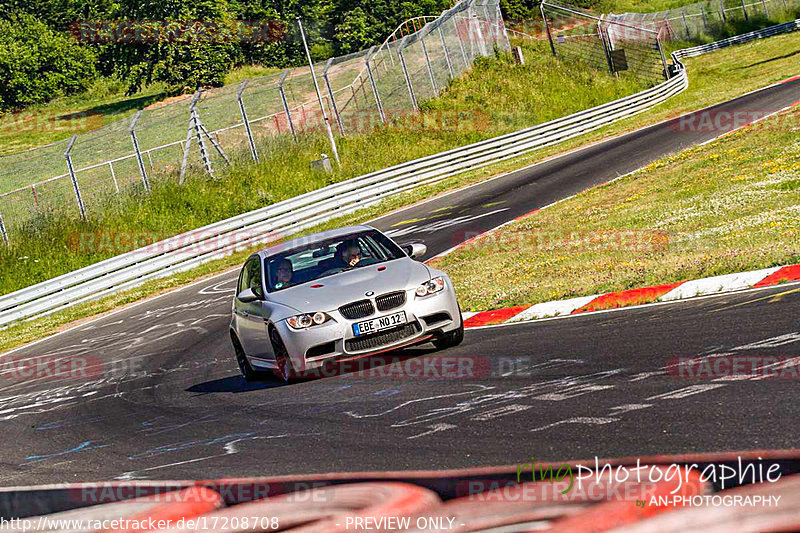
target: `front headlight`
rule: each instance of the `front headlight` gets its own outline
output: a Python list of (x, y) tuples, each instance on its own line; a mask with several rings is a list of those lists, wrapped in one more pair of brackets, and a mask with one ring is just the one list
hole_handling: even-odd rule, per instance
[(293, 316), (287, 319), (289, 326), (297, 330), (306, 329), (312, 326), (320, 325), (332, 319), (330, 316), (323, 312), (316, 312)]
[(424, 283), (418, 287), (415, 292), (418, 297), (422, 297), (442, 291), (445, 287), (445, 282), (443, 277), (436, 277)]

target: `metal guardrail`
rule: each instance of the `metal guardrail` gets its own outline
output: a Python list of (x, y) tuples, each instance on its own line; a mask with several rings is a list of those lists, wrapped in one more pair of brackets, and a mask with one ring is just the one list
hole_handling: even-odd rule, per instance
[(672, 53), (673, 60), (678, 60), (683, 58), (697, 56), (731, 46), (748, 42), (755, 40), (800, 30), (800, 19), (795, 20), (763, 29), (735, 36), (725, 39), (707, 44), (689, 48), (682, 49)]
[(651, 108), (688, 88), (688, 76), (679, 59), (704, 53), (724, 47), (800, 28), (799, 20), (714, 43), (674, 52), (672, 56), (678, 69), (672, 78), (640, 93), (558, 119), (498, 137), (401, 164), (358, 177), (182, 234), (148, 247), (130, 252), (0, 297), (0, 326), (49, 314), (74, 305), (140, 285), (151, 279), (168, 276), (230, 254), (234, 251), (296, 233), (304, 229), (374, 204), (398, 193), (504, 160), (581, 135)]

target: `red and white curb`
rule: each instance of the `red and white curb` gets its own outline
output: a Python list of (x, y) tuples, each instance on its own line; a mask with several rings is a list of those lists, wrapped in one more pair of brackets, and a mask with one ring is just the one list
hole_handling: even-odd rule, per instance
[(666, 302), (772, 286), (783, 283), (800, 281), (800, 264), (776, 267), (747, 272), (731, 274), (609, 293), (579, 297), (563, 300), (477, 312), (463, 312), (464, 323), (467, 328), (525, 321), (599, 311), (658, 302)]

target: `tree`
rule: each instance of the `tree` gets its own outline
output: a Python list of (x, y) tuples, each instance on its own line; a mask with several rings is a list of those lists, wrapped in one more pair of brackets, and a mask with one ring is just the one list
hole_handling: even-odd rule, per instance
[(0, 19), (0, 78), (3, 82), (0, 86), (0, 110), (16, 109), (33, 104), (46, 102), (56, 96), (72, 94), (84, 91), (97, 75), (95, 68), (96, 58), (93, 52), (75, 43), (65, 35), (55, 32), (31, 15), (19, 14), (10, 21)]

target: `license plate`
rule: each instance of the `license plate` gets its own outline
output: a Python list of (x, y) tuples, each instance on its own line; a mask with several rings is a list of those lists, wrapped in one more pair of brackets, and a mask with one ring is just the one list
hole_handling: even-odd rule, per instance
[(405, 324), (407, 321), (405, 313), (401, 311), (393, 314), (353, 324), (353, 332), (356, 337), (373, 333), (385, 329), (391, 328), (400, 325)]

